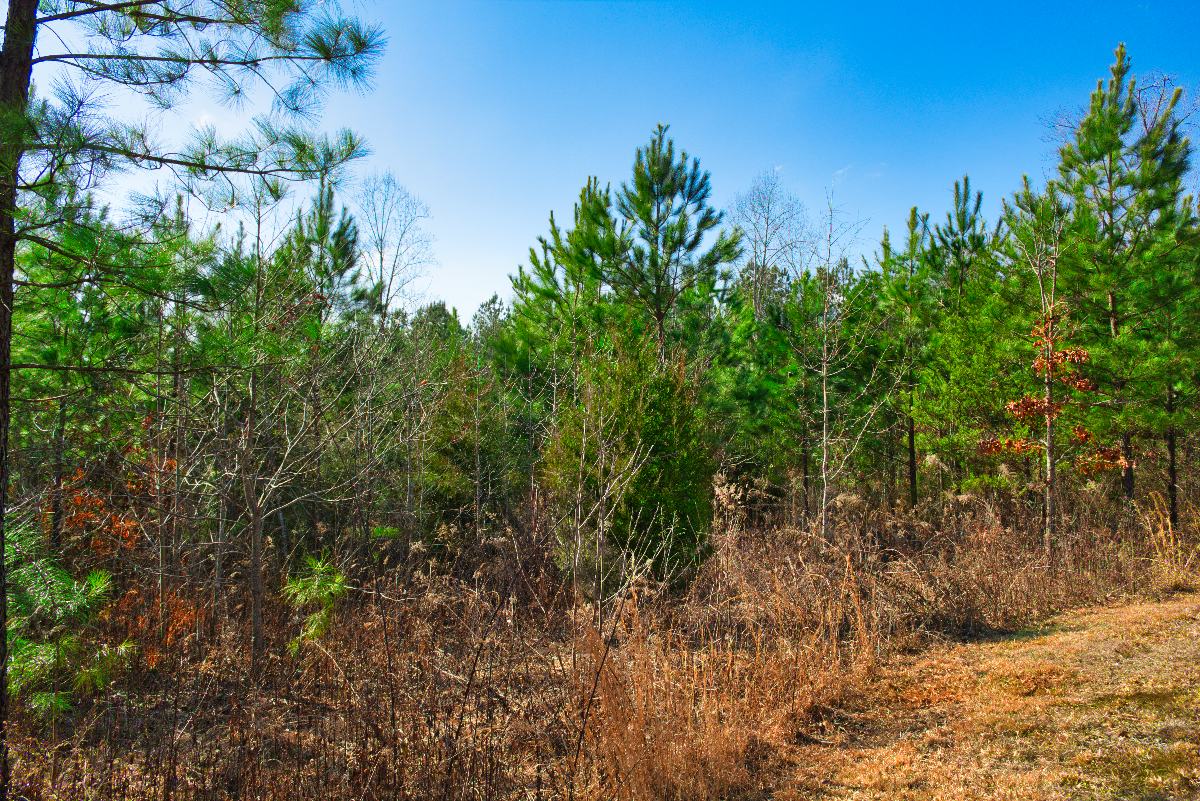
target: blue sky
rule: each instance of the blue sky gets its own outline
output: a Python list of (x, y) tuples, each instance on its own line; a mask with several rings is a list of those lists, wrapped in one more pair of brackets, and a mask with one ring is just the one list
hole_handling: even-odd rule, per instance
[(428, 295), (456, 306), (465, 319), (494, 291), (508, 297), (509, 278), (546, 225), (550, 210), (566, 213), (589, 174), (617, 185), (629, 172), (634, 151), (659, 121), (671, 124), (675, 139), (712, 171), (716, 204), (725, 205), (763, 170), (778, 170), (788, 188), (818, 209), (830, 189), (845, 214), (865, 220), (862, 248), (870, 250), (884, 224), (899, 228), (914, 203), (940, 218), (948, 206), (953, 180), (968, 172), (992, 213), (1026, 173), (1039, 179), (1055, 165), (1051, 119), (1082, 107), (1097, 78), (1105, 75), (1117, 42), (1126, 41), (1136, 70), (1173, 74), (1184, 86), (1200, 88), (1200, 2), (1054, 2), (993, 4), (982, 12), (969, 3), (725, 3), (441, 0), (360, 4), (358, 12), (385, 25), (390, 43), (371, 94), (338, 96), (328, 105), (327, 123), (357, 129), (374, 151), (363, 170), (390, 170), (431, 208), (436, 260), (423, 283)]

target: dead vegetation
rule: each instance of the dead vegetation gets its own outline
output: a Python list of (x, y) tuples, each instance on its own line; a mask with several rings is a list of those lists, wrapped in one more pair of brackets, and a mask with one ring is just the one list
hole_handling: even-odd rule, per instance
[(888, 672), (869, 684), (859, 702), (844, 712), (842, 738), (836, 746), (806, 753), (789, 788), (779, 793), (780, 798), (947, 799), (1195, 799), (1200, 791), (1200, 645), (1200, 599), (1185, 594), (1163, 602), (1127, 604), (1065, 614), (1048, 625), (1000, 640), (951, 645), (891, 662)]
[[(1123, 741), (1136, 770), (1103, 743), (1073, 752), (1055, 739), (1065, 697), (1084, 743), (1093, 721), (1131, 720), (1153, 705), (1170, 706), (1172, 725), (1191, 725), (1196, 683), (1160, 687), (1139, 671), (1141, 655), (1159, 648), (1163, 626), (1176, 625), (1182, 601), (1160, 616), (1103, 617), (1105, 635), (1077, 635), (1071, 617), (1016, 638), (994, 636), (1042, 621), (1055, 610), (1186, 585), (1195, 541), (1176, 533), (1090, 530), (1062, 540), (1051, 565), (1041, 560), (1038, 529), (1003, 527), (983, 503), (936, 524), (843, 510), (830, 540), (792, 528), (749, 529), (729, 522), (710, 558), (682, 595), (650, 582), (634, 583), (599, 611), (567, 586), (537, 542), (516, 538), (451, 563), (414, 554), (399, 567), (357, 566), (354, 590), (337, 608), (330, 634), (288, 653), (300, 621), (284, 607), (268, 607), (269, 660), (258, 682), (249, 680), (245, 629), (200, 625), (130, 674), (109, 694), (52, 725), (25, 718), (13, 750), (18, 791), (31, 801), (98, 798), (149, 799), (444, 798), (698, 799), (844, 797), (912, 798), (1119, 797), (1121, 787), (1150, 786), (1162, 776), (1190, 776), (1189, 737)], [(1125, 660), (1133, 686), (1095, 683), (1111, 659)], [(1084, 698), (1076, 688), (1084, 679), (1098, 694)], [(983, 644), (939, 646), (965, 637)]]

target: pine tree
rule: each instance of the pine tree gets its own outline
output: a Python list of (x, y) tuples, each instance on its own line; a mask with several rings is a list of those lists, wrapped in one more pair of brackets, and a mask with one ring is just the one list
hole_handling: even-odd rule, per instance
[[(1118, 46), (1108, 82), (1098, 82), (1086, 114), (1060, 152), (1059, 181), (1072, 203), (1079, 254), (1065, 265), (1073, 304), (1089, 327), (1087, 343), (1095, 361), (1093, 372), (1109, 399), (1103, 427), (1120, 438), (1123, 458), (1122, 491), (1127, 502), (1134, 500), (1136, 456), (1133, 437), (1144, 424), (1143, 400), (1138, 396), (1145, 353), (1157, 337), (1148, 324), (1153, 307), (1163, 299), (1153, 297), (1164, 285), (1154, 275), (1170, 269), (1178, 248), (1188, 240), (1194, 221), (1192, 205), (1183, 199), (1183, 180), (1189, 169), (1190, 147), (1181, 130), (1181, 121), (1175, 110), (1181, 93), (1177, 91), (1151, 119), (1140, 112), (1139, 95), (1124, 45)], [(1170, 398), (1172, 393), (1158, 392), (1159, 399)]]
[(659, 125), (648, 143), (637, 150), (631, 183), (623, 184), (614, 204), (630, 238), (627, 250), (603, 265), (605, 282), (614, 289), (619, 301), (640, 307), (651, 319), (661, 361), (667, 358), (669, 336), (679, 332), (672, 329), (682, 305), (689, 300), (701, 305), (714, 296), (725, 268), (732, 265), (741, 254), (740, 232), (720, 231), (711, 246), (705, 248), (705, 237), (720, 226), (724, 215), (710, 205), (711, 186), (709, 174), (683, 150), (677, 154), (674, 142), (667, 138), (668, 126)]
[[(15, 0), (9, 3), (0, 62), (0, 549), (6, 504), (13, 296), (17, 251), (23, 242), (48, 242), (38, 233), (61, 217), (65, 209), (47, 201), (64, 182), (90, 186), (117, 168), (163, 167), (199, 191), (204, 184), (242, 174), (315, 177), (362, 153), (360, 143), (349, 133), (330, 141), (318, 140), (282, 117), (312, 114), (329, 84), (362, 84), (382, 46), (381, 32), (340, 16), (335, 8), (285, 0), (165, 0), (153, 3), (68, 0)], [(201, 131), (190, 145), (177, 149), (156, 145), (147, 121), (137, 122), (94, 102), (109, 90), (127, 90), (162, 109), (185, 97), (197, 82), (235, 99), (258, 85), (273, 94), (275, 118), (263, 116), (241, 141), (219, 141), (213, 131)], [(6, 693), (0, 693), (0, 801), (6, 801), (8, 789)], [(29, 98), (34, 79), (57, 69), (62, 76), (56, 96)], [(0, 642), (0, 688), (3, 684), (8, 652)], [(4, 579), (0, 571), (0, 630), (4, 630)], [(120, 263), (100, 265), (105, 272), (120, 272)], [(88, 254), (64, 252), (66, 256), (86, 262)]]
[(954, 181), (952, 210), (947, 213), (945, 222), (934, 227), (932, 234), (933, 259), (941, 265), (943, 289), (947, 306), (957, 310), (962, 301), (966, 290), (981, 262), (986, 260), (992, 238), (987, 230), (981, 212), (983, 196), (981, 191), (972, 194), (969, 176), (964, 176), (961, 181)]
[(903, 422), (906, 463), (907, 495), (910, 508), (916, 506), (919, 497), (917, 432), (915, 418), (919, 385), (917, 378), (925, 363), (925, 352), (929, 345), (929, 329), (934, 321), (934, 289), (930, 255), (930, 233), (928, 214), (922, 214), (914, 206), (909, 213), (903, 250), (897, 252), (892, 249), (886, 231), (880, 259), (884, 290), (880, 302), (891, 309), (895, 323), (893, 335), (898, 341), (899, 351), (904, 354), (903, 364), (904, 372), (898, 383), (897, 402), (903, 407), (895, 411)]
[(981, 213), (982, 192), (972, 193), (969, 176), (954, 182), (952, 208), (943, 222), (933, 227), (927, 256), (935, 288), (936, 322), (929, 328), (920, 377), (927, 403), (922, 411), (937, 454), (946, 459), (949, 477), (957, 483), (971, 478), (970, 460), (982, 429), (978, 411), (991, 407), (978, 397), (990, 386), (983, 378), (994, 370), (994, 353), (988, 353), (998, 342), (986, 332), (997, 320), (986, 309), (997, 288), (996, 249), (1001, 232), (999, 227), (990, 231)]

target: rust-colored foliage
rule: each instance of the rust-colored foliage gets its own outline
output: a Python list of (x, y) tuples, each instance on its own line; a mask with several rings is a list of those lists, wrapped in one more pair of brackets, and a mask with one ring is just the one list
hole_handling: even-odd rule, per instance
[(175, 589), (165, 588), (161, 597), (157, 590), (147, 591), (134, 585), (103, 614), (102, 619), (123, 627), (126, 638), (138, 645), (138, 650), (148, 667), (155, 668), (166, 654), (178, 652), (189, 653), (196, 639), (197, 632), (207, 626), (210, 612), (206, 606)]
[(1124, 457), (1119, 446), (1101, 446), (1083, 454), (1076, 460), (1076, 468), (1081, 475), (1090, 476), (1105, 472), (1123, 469), (1130, 465), (1129, 461)]
[(1049, 403), (1040, 398), (1031, 395), (1006, 404), (1006, 410), (1020, 421), (1029, 421), (1048, 418), (1055, 419), (1061, 414), (1065, 405), (1062, 401)]
[[(1048, 401), (1045, 395), (1031, 394), (1005, 404), (1006, 411), (1021, 423), (1033, 427), (1048, 424), (1056, 420), (1070, 408), (1082, 405), (1082, 400), (1069, 394), (1086, 395), (1097, 390), (1095, 382), (1079, 373), (1077, 367), (1090, 362), (1090, 353), (1084, 348), (1076, 345), (1062, 346), (1062, 340), (1066, 338), (1065, 313), (1060, 310), (1034, 326), (1029, 334), (1037, 354), (1032, 363), (1033, 372), (1041, 379), (1049, 379), (1067, 390), (1067, 395), (1058, 400)], [(1081, 475), (1088, 476), (1109, 470), (1123, 468), (1128, 464), (1115, 447), (1098, 446), (1076, 457), (1075, 466)], [(991, 435), (978, 442), (978, 452), (984, 456), (999, 456), (1007, 454), (1022, 456), (1044, 451), (1045, 443), (1019, 438), (1003, 438)], [(1081, 423), (1071, 426), (1070, 444), (1080, 447), (1095, 444), (1096, 436)]]
[(981, 441), (978, 447), (980, 454), (986, 456), (1007, 454), (1024, 455), (1037, 452), (1043, 448), (1042, 443), (1024, 438), (1006, 438), (988, 437)]
[[(95, 476), (78, 467), (64, 484), (63, 503), (63, 532), (66, 540), (84, 544), (95, 556), (106, 558), (136, 549), (146, 530), (153, 531), (161, 521), (161, 509), (175, 490), (177, 463), (174, 458), (162, 455), (143, 445), (129, 444), (122, 449), (122, 469), (115, 474)], [(153, 416), (148, 414), (142, 425), (152, 424)]]
[(87, 543), (91, 551), (98, 556), (109, 557), (120, 551), (132, 550), (137, 544), (141, 528), (136, 519), (113, 507), (111, 500), (95, 490), (82, 485), (84, 477), (82, 470), (78, 470), (68, 485), (64, 500), (63, 532), (69, 537), (77, 538)]

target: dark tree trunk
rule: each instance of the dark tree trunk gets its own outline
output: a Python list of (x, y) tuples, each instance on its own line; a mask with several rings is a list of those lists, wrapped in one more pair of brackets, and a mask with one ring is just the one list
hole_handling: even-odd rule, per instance
[[(1056, 500), (1056, 483), (1055, 418), (1053, 413), (1047, 412), (1045, 416), (1044, 453), (1045, 484), (1043, 509), (1044, 513), (1043, 544), (1044, 556), (1049, 564), (1052, 560), (1057, 517)], [(1053, 409), (1054, 401), (1054, 375), (1051, 367), (1047, 367), (1044, 377), (1043, 398), (1047, 410)], [(1046, 365), (1051, 365), (1053, 357), (1053, 342), (1048, 336), (1045, 352)]]
[(804, 521), (807, 522), (810, 514), (810, 468), (809, 447), (806, 439), (802, 444), (802, 486), (803, 502), (802, 506)]
[[(17, 239), (15, 220), (20, 161), (23, 153), (24, 126), (19, 123), (26, 110), (31, 78), (38, 0), (9, 0), (3, 47), (0, 57), (0, 115), (4, 116), (4, 140), (0, 142), (0, 557), (4, 554), (6, 535), (7, 492), (9, 480), (8, 442), (10, 425), (10, 385), (15, 263)], [(7, 577), (3, 558), (0, 558), (0, 801), (7, 801), (9, 788), (7, 667), (8, 663), (7, 627)]]
[(1174, 411), (1174, 390), (1168, 390), (1166, 410), (1168, 414), (1169, 423), (1165, 438), (1168, 458), (1168, 475), (1167, 488), (1169, 519), (1173, 531), (1178, 531), (1179, 527), (1178, 504), (1178, 475), (1177, 436), (1172, 419)]
[(897, 481), (897, 470), (898, 458), (895, 440), (889, 436), (886, 440), (886, 455), (887, 475), (884, 502), (889, 509), (895, 506), (898, 500)]
[(66, 399), (60, 397), (55, 429), (54, 443), (49, 546), (52, 553), (56, 554), (60, 552), (62, 544), (63, 512), (63, 493), (65, 462), (65, 441)]
[(256, 453), (257, 439), (257, 369), (251, 372), (249, 401), (243, 436), (243, 446), (247, 455), (247, 464), (243, 465), (242, 486), (244, 499), (250, 516), (250, 562), (247, 580), (251, 598), (251, 675), (258, 680), (264, 648), (262, 619), (263, 615), (263, 539), (264, 511), (259, 478), (249, 457)]
[[(1126, 429), (1121, 435), (1121, 445), (1122, 453), (1125, 463), (1122, 468), (1122, 489), (1124, 498), (1128, 505), (1134, 500), (1135, 484), (1132, 442), (1132, 434)], [(1110, 334), (1114, 341), (1120, 334), (1120, 318), (1116, 293), (1110, 290), (1107, 296)], [(1117, 379), (1114, 384), (1118, 397), (1122, 396), (1125, 385), (1125, 380)], [(1125, 404), (1122, 399), (1121, 405)]]
[(250, 508), (250, 537), (251, 541), (250, 566), (248, 580), (251, 597), (251, 675), (256, 681), (260, 676), (264, 651), (263, 628), (263, 603), (264, 599), (263, 564), (263, 510), (256, 494), (252, 496), (247, 492)]
[(224, 587), (224, 550), (231, 504), (227, 500), (226, 493), (221, 491), (218, 501), (218, 519), (216, 539), (214, 544), (213, 561), (212, 606), (213, 612), (210, 625), (210, 636), (216, 636), (218, 629), (218, 620), (224, 619), (226, 613)]
[(1170, 429), (1166, 436), (1166, 443), (1168, 455), (1168, 499), (1169, 517), (1172, 529), (1177, 531), (1179, 527), (1178, 502), (1178, 473), (1177, 450), (1177, 436), (1174, 429)]
[(279, 549), (280, 553), (278, 561), (281, 573), (286, 575), (290, 563), (291, 549), (290, 530), (287, 524), (286, 517), (283, 508), (276, 509), (276, 518), (279, 530)]
[(910, 507), (915, 508), (918, 501), (917, 466), (917, 457), (915, 441), (915, 423), (911, 411), (907, 418), (907, 439), (908, 461), (908, 483)]

